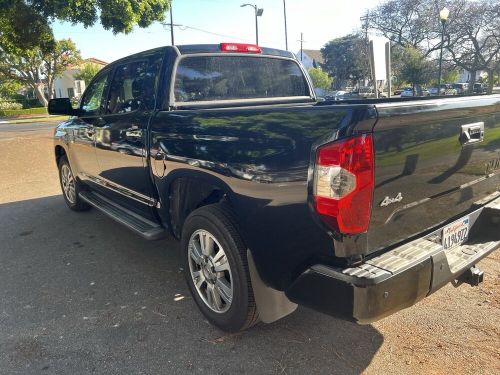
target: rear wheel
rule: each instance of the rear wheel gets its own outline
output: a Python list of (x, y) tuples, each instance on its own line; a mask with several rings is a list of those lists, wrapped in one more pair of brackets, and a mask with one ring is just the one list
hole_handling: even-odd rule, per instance
[(69, 208), (75, 211), (85, 211), (90, 209), (91, 207), (88, 203), (84, 202), (79, 196), (80, 189), (80, 185), (74, 176), (67, 158), (66, 156), (62, 156), (59, 161), (58, 165), (61, 188), (63, 193), (63, 197), (65, 201)]
[(192, 212), (184, 224), (182, 238), (182, 243), (185, 277), (191, 293), (200, 310), (211, 323), (223, 330), (233, 332), (247, 329), (258, 322), (258, 315), (249, 276), (246, 252), (246, 248), (237, 230), (231, 213), (228, 208), (220, 204), (216, 204), (203, 207)]

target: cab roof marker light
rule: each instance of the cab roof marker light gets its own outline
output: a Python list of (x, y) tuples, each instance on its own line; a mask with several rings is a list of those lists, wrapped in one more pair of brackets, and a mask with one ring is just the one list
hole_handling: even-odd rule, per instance
[(222, 52), (228, 52), (249, 53), (262, 53), (262, 51), (260, 47), (256, 45), (251, 44), (235, 43), (221, 43), (220, 46)]

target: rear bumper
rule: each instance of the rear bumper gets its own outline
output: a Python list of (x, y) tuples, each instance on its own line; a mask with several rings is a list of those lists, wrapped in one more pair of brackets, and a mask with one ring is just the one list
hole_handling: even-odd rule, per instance
[(335, 316), (365, 324), (378, 320), (395, 312), (411, 306), (451, 281), (455, 280), (484, 257), (500, 247), (500, 196), (486, 205), (470, 213), (470, 230), (469, 241), (464, 245), (445, 251), (441, 244), (441, 228), (423, 237), (396, 248), (369, 260), (357, 267), (343, 269), (320, 265), (314, 265), (299, 276), (286, 292), (287, 297), (293, 302), (311, 307)]

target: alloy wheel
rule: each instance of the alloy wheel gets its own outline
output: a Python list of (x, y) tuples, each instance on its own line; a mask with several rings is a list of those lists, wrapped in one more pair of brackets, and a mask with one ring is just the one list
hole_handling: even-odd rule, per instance
[(217, 240), (214, 235), (205, 230), (197, 230), (191, 235), (188, 246), (188, 260), (191, 277), (194, 285), (200, 297), (207, 306), (213, 311), (217, 313), (223, 313), (229, 310), (233, 297), (233, 282), (230, 265), (226, 254), (223, 248)]

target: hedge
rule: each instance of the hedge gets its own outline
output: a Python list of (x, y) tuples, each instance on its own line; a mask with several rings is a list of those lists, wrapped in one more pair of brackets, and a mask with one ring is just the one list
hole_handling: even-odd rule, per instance
[(16, 110), (0, 110), (0, 116), (20, 116), (24, 115), (41, 114), (47, 115), (47, 108), (43, 107), (42, 107), (37, 108), (24, 109)]

